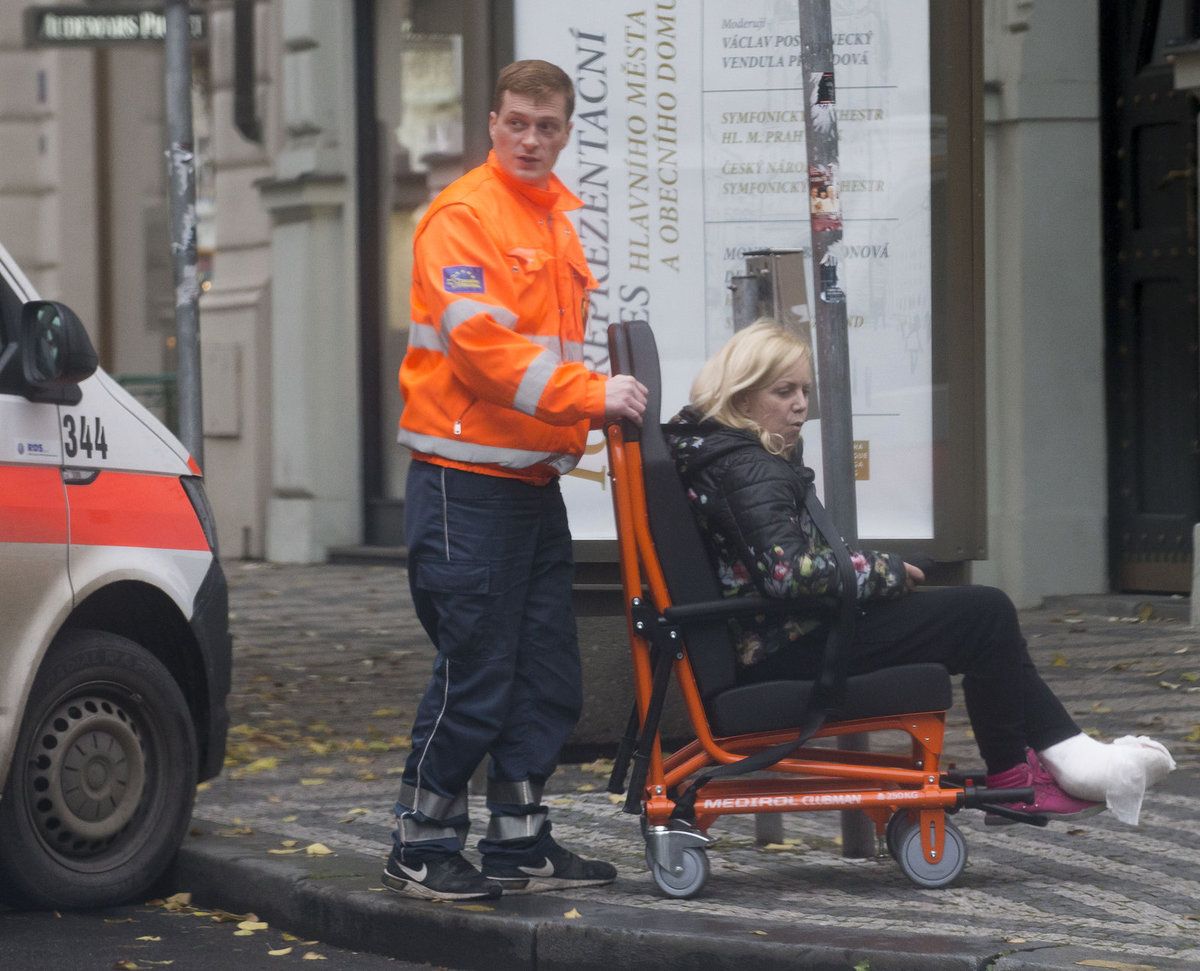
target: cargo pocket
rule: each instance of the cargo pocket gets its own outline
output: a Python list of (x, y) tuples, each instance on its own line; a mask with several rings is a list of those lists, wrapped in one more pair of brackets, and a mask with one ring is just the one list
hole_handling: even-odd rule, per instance
[(416, 585), (418, 589), (424, 590), (434, 593), (487, 595), (490, 591), (490, 577), (488, 564), (459, 561), (428, 560), (422, 559), (417, 566)]
[(501, 599), (490, 595), (491, 586), (488, 564), (475, 561), (421, 560), (417, 565), (415, 586), (417, 597), (426, 599), (437, 615), (435, 642), (439, 653), (453, 660), (475, 660), (487, 658), (497, 651), (494, 632), (498, 625), (493, 614), (499, 607), (497, 601)]

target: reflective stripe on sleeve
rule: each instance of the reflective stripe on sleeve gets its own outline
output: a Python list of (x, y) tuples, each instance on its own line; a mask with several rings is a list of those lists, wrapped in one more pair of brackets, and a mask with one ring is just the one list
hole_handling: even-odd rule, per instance
[(442, 336), (432, 324), (422, 323), (413, 320), (410, 324), (408, 339), (408, 348), (435, 351), (446, 353), (447, 345)]
[(518, 470), (541, 464), (547, 465), (560, 474), (566, 474), (574, 468), (578, 461), (578, 456), (566, 453), (550, 453), (483, 445), (460, 440), (419, 434), (400, 427), (397, 437), (398, 443), (419, 452), (462, 462), (493, 465)]
[(447, 334), (460, 324), (481, 313), (486, 313), (503, 326), (511, 328), (515, 326), (518, 317), (506, 308), (464, 298), (449, 304), (443, 313), (440, 321), (443, 333)]
[(517, 410), (531, 416), (535, 416), (538, 403), (555, 370), (561, 362), (557, 354), (549, 349), (543, 349), (540, 354), (529, 363), (514, 396), (513, 407)]

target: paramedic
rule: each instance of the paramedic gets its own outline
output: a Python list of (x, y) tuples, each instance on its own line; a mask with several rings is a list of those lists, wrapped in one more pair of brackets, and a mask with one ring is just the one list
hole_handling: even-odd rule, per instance
[[(581, 361), (590, 291), (597, 286), (567, 212), (583, 205), (551, 172), (569, 138), (575, 91), (566, 73), (544, 60), (511, 63), (498, 76), (489, 124), (492, 149), (486, 162), (455, 181), (435, 198), (415, 231), (409, 346), (398, 376), (405, 402), (397, 440), (414, 452), (406, 488), (405, 522), (410, 588), (418, 616), (437, 650), (433, 673), (414, 719), (412, 745), (395, 810), (394, 847), (383, 874), (384, 885), (401, 894), (429, 899), (467, 899), (609, 883), (617, 874), (609, 863), (584, 860), (555, 843), (541, 794), (582, 706), (580, 661), (571, 599), (572, 545), (558, 479), (577, 464), (588, 432), (609, 417), (641, 421), (647, 390), (631, 376), (604, 377)], [(486, 795), (490, 819), (480, 849), (483, 874), (462, 856), (468, 827), (467, 782), (486, 755), (490, 757)]]

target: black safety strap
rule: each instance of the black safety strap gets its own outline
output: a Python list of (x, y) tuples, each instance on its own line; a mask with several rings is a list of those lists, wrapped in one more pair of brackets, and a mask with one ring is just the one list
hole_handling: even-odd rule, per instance
[(799, 735), (736, 762), (711, 767), (698, 773), (688, 788), (675, 801), (674, 818), (693, 819), (696, 799), (701, 788), (713, 779), (733, 777), (763, 770), (777, 763), (808, 742), (830, 716), (842, 706), (845, 693), (845, 657), (854, 633), (857, 615), (857, 577), (846, 545), (825, 509), (810, 488), (806, 500), (806, 507), (815, 527), (832, 549), (839, 576), (839, 607), (836, 621), (825, 642), (820, 673), (801, 718)]
[(636, 741), (640, 722), (637, 702), (635, 698), (632, 704), (626, 727), (617, 750), (607, 786), (607, 792), (619, 795), (626, 793), (626, 780), (629, 770), (630, 762)]

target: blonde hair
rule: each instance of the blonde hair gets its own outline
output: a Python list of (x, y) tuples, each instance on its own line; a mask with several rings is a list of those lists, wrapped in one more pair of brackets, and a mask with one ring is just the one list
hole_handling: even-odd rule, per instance
[(752, 325), (738, 332), (714, 355), (705, 363), (692, 384), (690, 402), (704, 417), (713, 419), (731, 427), (750, 430), (758, 436), (766, 450), (781, 456), (791, 450), (780, 435), (769, 432), (749, 416), (744, 407), (746, 395), (768, 386), (801, 361), (811, 362), (811, 349), (807, 343), (772, 319), (762, 317)]

